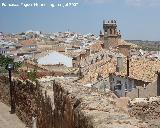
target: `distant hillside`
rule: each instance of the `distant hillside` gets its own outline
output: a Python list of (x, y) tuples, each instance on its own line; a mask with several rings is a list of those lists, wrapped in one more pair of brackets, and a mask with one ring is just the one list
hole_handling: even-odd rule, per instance
[(141, 46), (143, 50), (156, 51), (160, 51), (160, 41), (151, 41), (145, 40), (147, 41), (139, 40), (126, 40), (127, 42), (135, 44)]

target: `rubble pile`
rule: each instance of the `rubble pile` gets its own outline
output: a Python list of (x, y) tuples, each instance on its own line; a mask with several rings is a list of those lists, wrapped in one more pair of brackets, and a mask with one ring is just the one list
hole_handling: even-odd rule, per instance
[(143, 120), (147, 120), (158, 119), (160, 118), (160, 97), (150, 97), (149, 99), (145, 98), (138, 98), (134, 99), (129, 102), (130, 111), (129, 112), (131, 116), (143, 119)]

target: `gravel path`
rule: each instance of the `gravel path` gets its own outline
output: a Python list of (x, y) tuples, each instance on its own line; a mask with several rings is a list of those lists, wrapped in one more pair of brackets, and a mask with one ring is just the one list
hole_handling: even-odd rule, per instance
[(10, 107), (9, 107), (6, 105), (0, 102), (0, 128), (27, 128), (24, 126), (26, 125), (22, 123), (16, 115), (17, 114), (10, 114), (9, 110), (10, 112)]

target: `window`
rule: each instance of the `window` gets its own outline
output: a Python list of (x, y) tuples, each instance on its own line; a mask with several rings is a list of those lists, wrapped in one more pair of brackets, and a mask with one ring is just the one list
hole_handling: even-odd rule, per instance
[(76, 56), (75, 58), (74, 56), (72, 60), (77, 60)]
[(122, 85), (116, 85), (114, 88), (114, 90), (121, 90), (122, 89)]
[(117, 84), (121, 84), (121, 81), (119, 80), (117, 80)]
[(114, 90), (121, 90), (122, 89), (122, 85), (120, 80), (117, 80), (116, 83), (116, 87), (115, 85)]
[(112, 29), (110, 29), (110, 34), (112, 34)]
[(127, 89), (127, 83), (125, 81), (125, 89)]

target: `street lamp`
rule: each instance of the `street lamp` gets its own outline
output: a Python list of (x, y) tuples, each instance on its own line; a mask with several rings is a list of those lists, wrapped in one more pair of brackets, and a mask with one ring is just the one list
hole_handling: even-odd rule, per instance
[(14, 94), (14, 87), (13, 86), (11, 76), (12, 78), (12, 74), (11, 73), (13, 69), (14, 71), (14, 65), (12, 64), (8, 64), (6, 67), (6, 68), (9, 72), (9, 76), (10, 90), (10, 97), (11, 109), (10, 113), (13, 114), (15, 113), (15, 107), (14, 96), (13, 98)]

